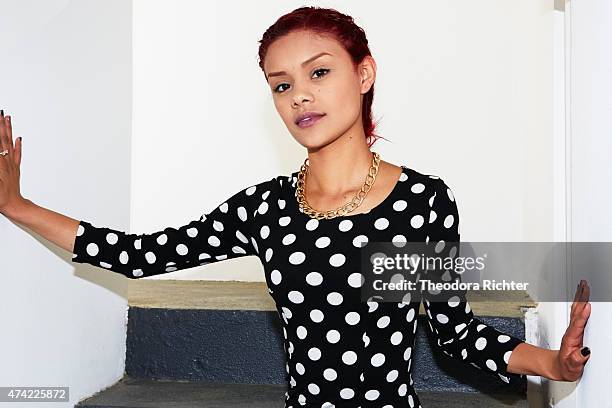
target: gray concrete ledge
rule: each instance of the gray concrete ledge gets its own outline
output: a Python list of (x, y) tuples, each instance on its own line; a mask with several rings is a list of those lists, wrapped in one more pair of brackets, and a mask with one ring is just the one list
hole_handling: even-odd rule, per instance
[[(280, 385), (240, 384), (216, 384), (197, 382), (187, 382), (140, 380), (124, 377), (121, 381), (95, 395), (76, 404), (75, 408), (227, 408), (283, 408), (285, 387)], [(528, 408), (528, 404), (525, 398), (506, 395), (487, 395), (480, 393), (469, 393), (417, 391), (424, 408), (502, 408), (506, 407), (523, 408)]]
[[(144, 308), (199, 309), (276, 311), (274, 302), (269, 293), (265, 282), (216, 281), (186, 280), (133, 279), (128, 281), (128, 300), (129, 306)], [(491, 291), (470, 291), (466, 296), (476, 316), (523, 317), (524, 309), (537, 305), (526, 292), (508, 291), (502, 295), (496, 291), (494, 299)], [(421, 305), (421, 314), (425, 313)]]

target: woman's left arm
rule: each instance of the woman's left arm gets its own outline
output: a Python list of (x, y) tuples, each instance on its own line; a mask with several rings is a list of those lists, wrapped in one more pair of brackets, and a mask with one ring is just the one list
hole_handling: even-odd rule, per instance
[(583, 338), (584, 330), (591, 312), (591, 306), (589, 302), (590, 289), (586, 281), (582, 280), (577, 289), (571, 308), (569, 325), (562, 339), (559, 351), (542, 348), (525, 343), (518, 344), (510, 356), (507, 371), (518, 374), (537, 375), (558, 381), (576, 381), (581, 377), (585, 365), (590, 357), (590, 351), (588, 347), (583, 347)]

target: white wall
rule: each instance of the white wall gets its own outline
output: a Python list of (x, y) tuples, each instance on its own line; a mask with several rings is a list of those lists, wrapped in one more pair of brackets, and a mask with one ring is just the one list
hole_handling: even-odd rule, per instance
[[(9, 35), (8, 64), (0, 64), (0, 105), (14, 116), (15, 132), (23, 136), (22, 193), (39, 204), (98, 225), (134, 232), (149, 232), (194, 219), (245, 186), (297, 170), (307, 153), (289, 134), (275, 110), (270, 93), (257, 64), (257, 43), (265, 29), (283, 14), (305, 3), (294, 1), (255, 3), (141, 0), (126, 1), (0, 1), (1, 34)], [(378, 132), (393, 142), (379, 141), (373, 146), (385, 160), (441, 176), (453, 188), (460, 210), (463, 241), (504, 241), (551, 240), (553, 235), (553, 179), (552, 36), (552, 0), (452, 1), (429, 2), (408, 1), (375, 8), (371, 2), (339, 1), (311, 3), (350, 13), (366, 31), (378, 66), (374, 115), (382, 120)], [(2, 255), (10, 275), (2, 278), (3, 308), (18, 306), (12, 316), (2, 313), (8, 327), (18, 327), (20, 335), (1, 339), (2, 350), (12, 350), (0, 376), (4, 384), (70, 384), (73, 399), (96, 391), (120, 377), (123, 367), (125, 331), (125, 279), (95, 268), (69, 264), (69, 255), (46, 242), (44, 248), (2, 217)], [(246, 257), (158, 276), (162, 279), (232, 279), (264, 281), (263, 270), (255, 257)], [(32, 319), (45, 326), (43, 341), (31, 324)], [(15, 349), (35, 354), (26, 366)]]
[[(0, 62), (0, 107), (12, 116), (15, 136), (23, 136), (21, 190), (23, 195), (38, 204), (67, 215), (121, 228), (129, 227), (130, 182), (131, 80), (131, 2), (122, 0), (90, 1), (44, 0), (0, 0), (0, 36), (2, 43)], [(109, 274), (98, 268), (72, 264), (70, 254), (39, 236), (32, 237), (5, 217), (0, 217), (0, 322), (2, 329), (0, 340), (0, 383), (4, 386), (70, 386), (70, 403), (57, 403), (55, 407), (71, 407), (79, 400), (114, 382), (122, 376), (125, 356), (126, 281), (123, 277)], [(36, 403), (20, 403), (20, 407), (27, 408), (41, 405)]]
[[(373, 147), (385, 160), (442, 176), (455, 192), (461, 216), (462, 239), (468, 241), (551, 241), (553, 232), (553, 127), (552, 86), (553, 36), (552, 1), (542, 0), (397, 2), (385, 7), (373, 7), (371, 2), (339, 1), (315, 2), (310, 4), (333, 7), (350, 15), (365, 29), (378, 67), (373, 116), (382, 119), (378, 132), (393, 142), (379, 140)], [(186, 1), (134, 0), (134, 102), (132, 230), (140, 232), (157, 230), (168, 224), (177, 226), (197, 217), (246, 185), (299, 169), (307, 151), (292, 138), (274, 108), (271, 95), (257, 64), (257, 43), (265, 29), (283, 14), (305, 4), (300, 1), (266, 2), (241, 2), (238, 14), (235, 3)], [(179, 279), (264, 280), (263, 269), (255, 257), (246, 257), (165, 274), (150, 279)]]
[[(574, 242), (612, 242), (612, 218), (609, 213), (612, 206), (612, 192), (609, 187), (612, 174), (610, 163), (612, 118), (612, 55), (610, 51), (610, 39), (612, 35), (612, 3), (605, 0), (571, 1), (571, 39), (570, 130), (572, 151), (571, 164), (571, 237)], [(592, 304), (592, 313), (586, 330), (584, 342), (591, 350), (592, 354), (582, 379), (577, 387), (577, 407), (592, 407), (609, 405), (604, 400), (609, 382), (609, 366), (612, 359), (612, 330), (609, 317), (612, 313), (612, 305), (609, 301), (612, 290), (612, 263), (608, 258), (592, 259), (592, 265), (575, 265), (572, 271), (574, 283), (578, 281), (585, 272), (601, 271), (598, 284), (592, 287), (592, 296), (599, 301)]]

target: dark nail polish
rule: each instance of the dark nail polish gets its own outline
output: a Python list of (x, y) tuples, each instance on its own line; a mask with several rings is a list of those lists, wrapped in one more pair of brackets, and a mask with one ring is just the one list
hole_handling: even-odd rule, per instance
[(581, 350), (581, 354), (584, 356), (586, 356), (590, 354), (590, 349), (587, 347), (583, 347)]
[(3, 118), (4, 114), (3, 110), (0, 110), (0, 114)]

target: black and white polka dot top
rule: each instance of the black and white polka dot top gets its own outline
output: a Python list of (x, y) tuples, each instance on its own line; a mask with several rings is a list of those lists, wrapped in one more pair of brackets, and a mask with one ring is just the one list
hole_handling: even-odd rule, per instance
[[(364, 213), (319, 220), (311, 218), (300, 210), (296, 198), (297, 171), (244, 188), (207, 213), (179, 228), (168, 227), (161, 231), (148, 234), (130, 234), (80, 221), (74, 245), (73, 262), (91, 264), (136, 279), (248, 255), (259, 256), (265, 271), (265, 279), (282, 323), (288, 387), (285, 396), (285, 407), (420, 407), (419, 399), (413, 388), (411, 360), (421, 299), (398, 302), (361, 301), (360, 288), (364, 281), (360, 268), (360, 247), (368, 242), (459, 242), (459, 217), (453, 193), (441, 178), (402, 166), (402, 173), (393, 190), (382, 203)], [(431, 301), (423, 294), (428, 326), (444, 353), (475, 366), (505, 382), (521, 376), (507, 372), (507, 365), (512, 351), (522, 340), (484, 324), (474, 316), (464, 296), (454, 296), (443, 302)]]

